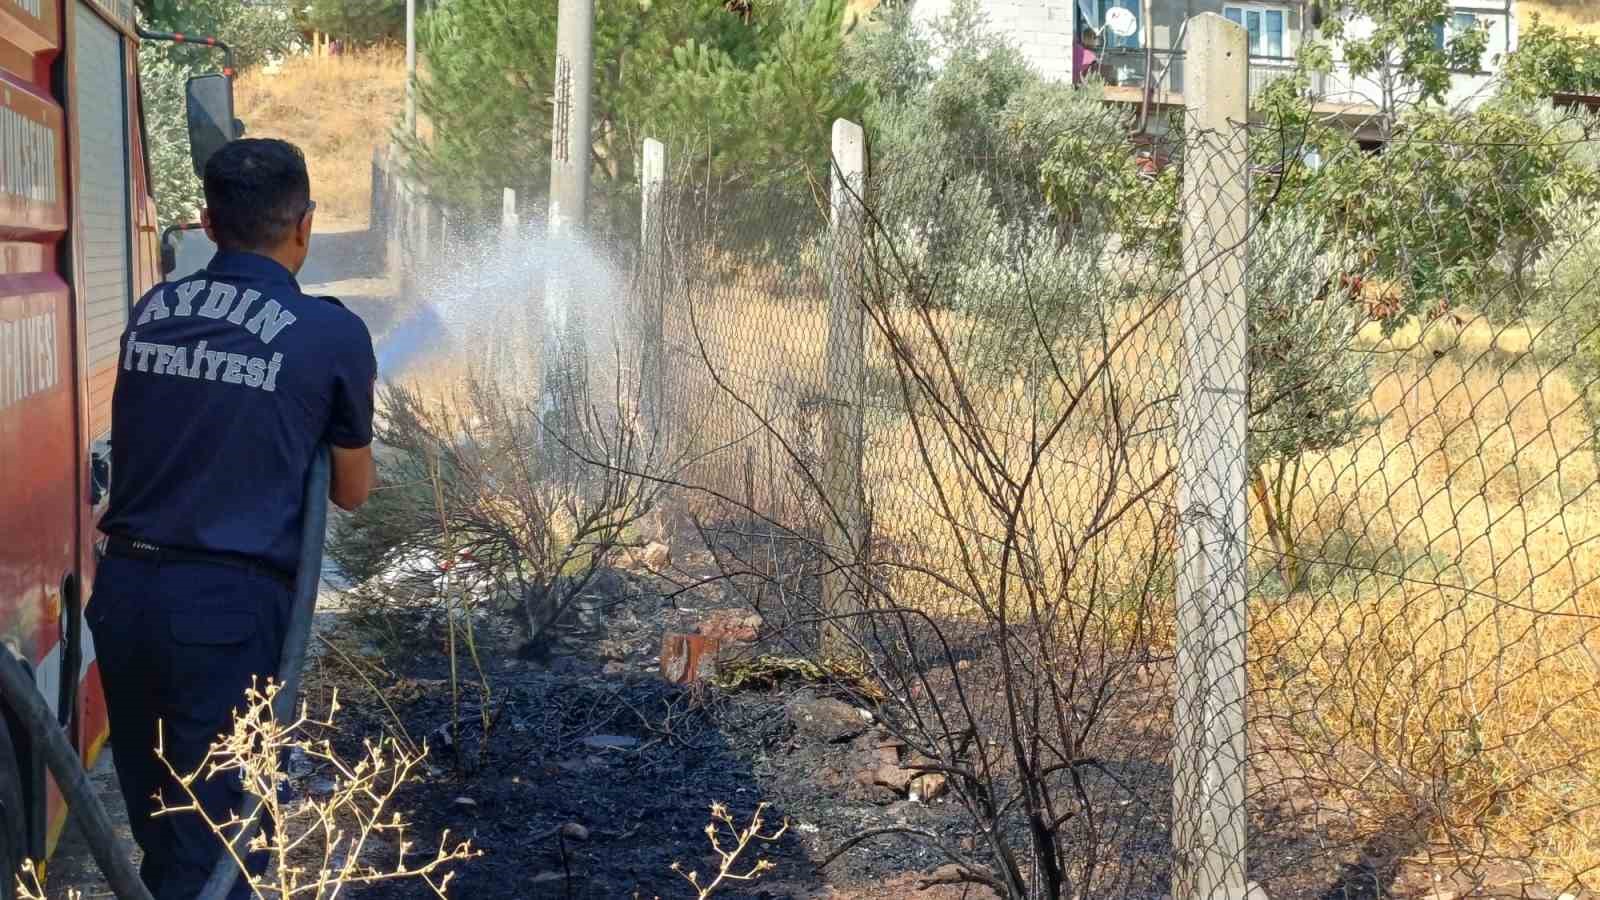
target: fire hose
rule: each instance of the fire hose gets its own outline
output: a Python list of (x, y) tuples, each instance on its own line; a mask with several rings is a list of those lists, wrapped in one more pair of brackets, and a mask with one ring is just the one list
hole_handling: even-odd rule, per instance
[[(132, 848), (116, 833), (106, 811), (91, 786), (80, 759), (35, 685), (34, 679), (14, 652), (0, 654), (0, 695), (22, 723), (35, 752), (39, 752), (62, 793), (89, 846), (92, 855), (118, 900), (153, 900), (132, 862)], [(273, 715), (281, 722), (291, 721), (310, 635), (321, 572), (330, 479), (329, 451), (324, 447), (315, 452), (306, 481), (299, 562), (295, 580), (293, 605), (277, 674), (279, 690), (273, 699)], [(235, 853), (223, 852), (197, 900), (224, 900), (240, 874), (234, 857), (242, 858), (259, 828), (260, 799), (247, 793), (238, 817), (244, 824), (231, 841)]]

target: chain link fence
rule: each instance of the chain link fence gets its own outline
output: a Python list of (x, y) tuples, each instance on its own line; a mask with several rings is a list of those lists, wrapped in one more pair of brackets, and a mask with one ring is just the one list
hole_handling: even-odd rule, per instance
[(797, 653), (820, 662), (905, 745), (918, 770), (944, 780), (966, 823), (959, 836), (906, 826), (833, 837), (841, 854), (899, 835), (935, 846), (965, 879), (1007, 897), (1557, 897), (1600, 890), (1600, 617), (1595, 382), (1600, 370), (1600, 148), (1593, 121), (1575, 113), (1418, 113), (1402, 123), (1245, 115), (1242, 96), (1205, 93), (1206, 66), (1190, 64), (1187, 112), (1156, 117), (1131, 146), (1113, 108), (1102, 122), (1046, 121), (973, 141), (966, 151), (872, 157), (858, 128), (836, 127), (832, 177), (730, 186), (668, 164), (646, 184), (640, 249), (631, 258), (618, 406), (638, 403), (652, 470), (702, 536), (721, 581)]
[[(719, 583), (757, 611), (778, 640), (827, 671), (905, 745), (910, 766), (945, 783), (965, 823), (950, 833), (907, 825), (833, 836), (836, 855), (903, 837), (934, 846), (964, 879), (1004, 897), (1177, 898), (1584, 897), (1600, 886), (1600, 497), (1596, 497), (1600, 372), (1600, 123), (1587, 115), (1490, 103), (1470, 116), (1438, 109), (1365, 119), (1243, 104), (1245, 89), (1206, 93), (1213, 52), (1186, 58), (1185, 111), (1143, 117), (1131, 143), (1126, 109), (1077, 110), (917, 153), (872, 154), (859, 128), (836, 126), (834, 171), (758, 184), (717, 182), (699, 165), (648, 164), (639, 244), (614, 253), (628, 316), (588, 344), (590, 377), (566, 439), (585, 463), (665, 486), (705, 543)], [(384, 167), (374, 166), (375, 223), (403, 283), (429, 246), (449, 243), (445, 218)], [(502, 289), (529, 321), (494, 320), (528, 340), (510, 352), (536, 371), (543, 286), (514, 268)]]

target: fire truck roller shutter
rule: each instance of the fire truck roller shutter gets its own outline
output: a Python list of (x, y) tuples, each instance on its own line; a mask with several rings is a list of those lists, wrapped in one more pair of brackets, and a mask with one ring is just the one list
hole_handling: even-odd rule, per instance
[(131, 307), (132, 263), (127, 115), (126, 40), (82, 0), (75, 4), (73, 68), (76, 108), (71, 111), (78, 150), (77, 210), (83, 269), (75, 280), (84, 305), (86, 326), (89, 435), (93, 440), (104, 438), (110, 427), (110, 407), (119, 339)]

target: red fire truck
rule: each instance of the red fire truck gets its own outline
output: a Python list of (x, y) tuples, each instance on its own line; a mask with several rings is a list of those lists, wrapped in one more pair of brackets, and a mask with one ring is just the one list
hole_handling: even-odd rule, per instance
[[(140, 39), (184, 40), (181, 36), (139, 31), (131, 0), (0, 0), (0, 640), (31, 668), (35, 682), (87, 765), (108, 737), (107, 719), (89, 631), (82, 623), (82, 606), (92, 590), (97, 522), (109, 483), (110, 404), (119, 337), (133, 302), (159, 279), (164, 263), (147, 159), (136, 50)], [(0, 731), (0, 865), (48, 857), (65, 821), (64, 804), (10, 710), (4, 710)], [(205, 112), (225, 99), (224, 120), (233, 134), (230, 71), (190, 83), (190, 126), (196, 150), (207, 143)], [(0, 897), (12, 897), (12, 876), (0, 868)]]

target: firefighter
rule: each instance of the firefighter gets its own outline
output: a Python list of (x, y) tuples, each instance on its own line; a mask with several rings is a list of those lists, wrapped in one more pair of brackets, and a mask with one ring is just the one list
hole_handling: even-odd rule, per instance
[[(313, 454), (323, 442), (332, 446), (331, 501), (348, 510), (363, 504), (376, 477), (371, 447), (376, 362), (370, 334), (361, 319), (334, 299), (305, 295), (295, 279), (307, 256), (315, 207), (303, 154), (291, 144), (276, 140), (237, 140), (216, 151), (205, 164), (203, 226), (219, 250), (205, 268), (181, 280), (158, 285), (136, 303), (122, 338), (112, 405), (112, 489), (101, 528), (107, 539), (86, 616), (93, 634), (108, 706), (111, 746), (134, 837), (144, 852), (140, 875), (158, 900), (194, 900), (224, 848), (218, 836), (193, 812), (154, 816), (155, 811), (187, 802), (156, 752), (159, 731), (164, 757), (181, 775), (196, 771), (251, 686), (276, 674), (291, 608), (305, 481)], [(219, 776), (192, 784), (210, 820), (224, 822), (242, 800), (240, 782)], [(250, 896), (241, 877), (231, 897)], [(248, 861), (258, 871), (267, 861), (258, 853)]]

